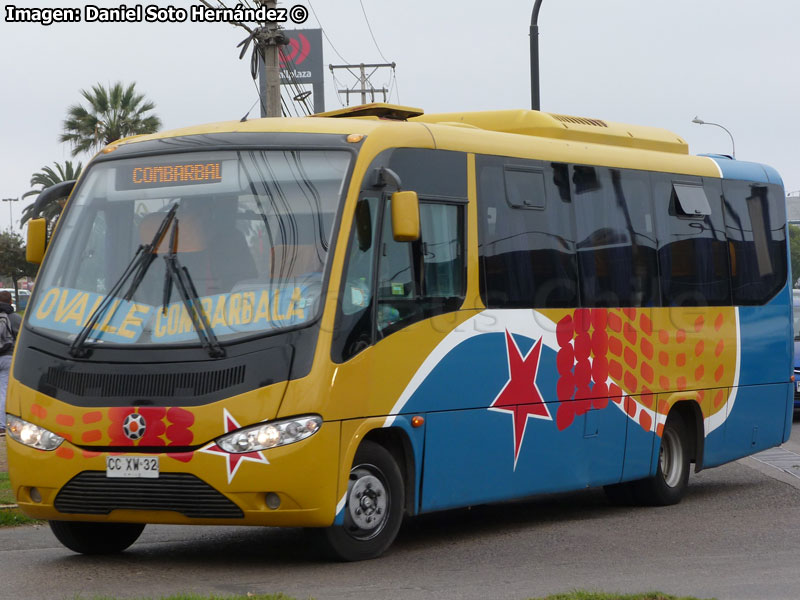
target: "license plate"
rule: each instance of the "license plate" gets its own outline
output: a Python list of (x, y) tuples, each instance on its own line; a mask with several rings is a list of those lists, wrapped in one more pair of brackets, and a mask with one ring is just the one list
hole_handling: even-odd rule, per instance
[(108, 456), (106, 459), (106, 474), (107, 478), (159, 478), (159, 457), (140, 457), (118, 456)]
[(796, 391), (799, 392), (800, 392), (800, 380), (799, 378), (796, 382)]

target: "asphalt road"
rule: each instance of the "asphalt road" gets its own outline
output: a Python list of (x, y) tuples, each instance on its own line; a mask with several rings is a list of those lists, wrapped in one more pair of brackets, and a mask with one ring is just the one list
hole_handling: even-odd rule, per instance
[(0, 529), (0, 599), (89, 598), (99, 593), (128, 598), (187, 592), (210, 594), (283, 592), (296, 598), (339, 599), (381, 598), (404, 599), (520, 599), (578, 588), (630, 592), (658, 589), (669, 593), (719, 599), (797, 599), (800, 593), (800, 480), (751, 458), (692, 476), (688, 495), (679, 506), (663, 508), (621, 508), (609, 506), (601, 491), (593, 490), (425, 516), (406, 522), (395, 545), (381, 559), (355, 564), (326, 563), (314, 555), (302, 530), (151, 526), (127, 553), (113, 557), (83, 557), (61, 548), (46, 526)]

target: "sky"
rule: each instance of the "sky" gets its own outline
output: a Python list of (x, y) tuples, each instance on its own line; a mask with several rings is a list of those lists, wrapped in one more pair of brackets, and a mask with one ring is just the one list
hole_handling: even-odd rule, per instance
[[(732, 153), (731, 139), (722, 128), (691, 123), (694, 116), (725, 126), (734, 137), (737, 159), (766, 163), (781, 172), (787, 193), (800, 191), (800, 49), (797, 26), (800, 21), (800, 1), (790, 0), (543, 0), (539, 17), (540, 38), (541, 106), (543, 111), (666, 128), (688, 141), (691, 153)], [(49, 25), (7, 22), (4, 10), (0, 30), (0, 199), (21, 197), (30, 188), (30, 176), (47, 165), (72, 159), (70, 146), (57, 142), (68, 107), (81, 100), (79, 92), (97, 83), (136, 82), (137, 89), (154, 102), (164, 129), (242, 118), (258, 99), (247, 60), (239, 60), (236, 46), (247, 33), (227, 23), (65, 23)], [(329, 41), (324, 42), (324, 64), (394, 61), (397, 65), (391, 101), (435, 112), (530, 108), (529, 29), (533, 0), (437, 0), (392, 2), (380, 0), (279, 0), (279, 6), (289, 8), (297, 4), (313, 9), (304, 25), (286, 24), (286, 29), (323, 27)], [(15, 202), (0, 202), (0, 230), (8, 229), (10, 215), (16, 232), (22, 208), (31, 202), (31, 197)], [(45, 0), (16, 0), (14, 6), (27, 8), (70, 7), (83, 9), (86, 3)], [(343, 106), (326, 68), (326, 110)], [(144, 5), (188, 7), (194, 0), (145, 0)], [(374, 79), (375, 86), (393, 85), (389, 70)], [(120, 6), (120, 1), (95, 0), (98, 6)], [(76, 158), (85, 164), (91, 156), (83, 155)]]

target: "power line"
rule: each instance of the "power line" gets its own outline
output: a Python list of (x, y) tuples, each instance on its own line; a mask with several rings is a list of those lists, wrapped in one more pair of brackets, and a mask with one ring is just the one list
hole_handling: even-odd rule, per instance
[(399, 85), (397, 81), (396, 72), (396, 68), (392, 67), (392, 78), (388, 95), (389, 98), (391, 98), (392, 90), (394, 90), (396, 95), (398, 105), (401, 103), (399, 93)]
[(266, 103), (264, 98), (258, 85), (258, 84), (255, 79), (252, 79), (253, 83), (256, 89), (258, 98), (257, 102), (260, 102), (261, 108), (264, 113), (266, 113)]
[(376, 48), (378, 50), (379, 54), (385, 63), (391, 62), (387, 60), (383, 54), (378, 44), (372, 29), (364, 7), (363, 0), (359, 0), (360, 5), (369, 31)]
[(330, 39), (322, 25), (320, 20), (310, 0), (308, 0), (308, 4), (325, 38), (328, 42), (331, 47), (340, 59), (345, 63), (349, 62), (340, 54)]
[(292, 97), (292, 101), (300, 103), (307, 117), (314, 112), (309, 107), (306, 101), (308, 95), (304, 87), (297, 79), (295, 70), (292, 68), (294, 61), (284, 53), (282, 48), (279, 48), (279, 54), (285, 66), (285, 71), (288, 75), (289, 79), (289, 86), (293, 89), (294, 93)]

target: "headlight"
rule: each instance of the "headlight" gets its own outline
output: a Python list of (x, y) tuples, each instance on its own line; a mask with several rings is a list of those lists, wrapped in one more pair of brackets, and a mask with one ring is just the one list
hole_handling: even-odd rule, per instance
[(217, 445), (227, 452), (239, 454), (260, 451), (297, 442), (308, 438), (318, 431), (322, 424), (322, 418), (314, 415), (261, 424), (241, 429), (217, 439)]
[(27, 446), (41, 450), (50, 451), (57, 449), (63, 443), (64, 438), (48, 430), (6, 413), (6, 427), (8, 435), (14, 440)]

